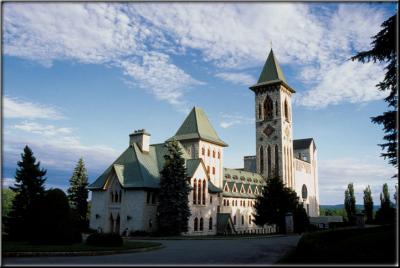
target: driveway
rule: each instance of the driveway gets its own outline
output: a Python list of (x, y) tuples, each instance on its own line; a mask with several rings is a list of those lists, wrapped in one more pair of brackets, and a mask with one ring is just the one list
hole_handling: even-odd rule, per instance
[(235, 265), (272, 264), (279, 260), (284, 254), (296, 246), (300, 237), (299, 235), (292, 235), (288, 236), (273, 236), (265, 238), (236, 239), (226, 240), (152, 240), (150, 241), (161, 242), (166, 248), (153, 251), (111, 255), (95, 256), (55, 257), (9, 257), (2, 260), (2, 265), (25, 265), (29, 264), (40, 265), (91, 265), (95, 266), (104, 265), (183, 265), (187, 264), (196, 265), (224, 264), (231, 265)]

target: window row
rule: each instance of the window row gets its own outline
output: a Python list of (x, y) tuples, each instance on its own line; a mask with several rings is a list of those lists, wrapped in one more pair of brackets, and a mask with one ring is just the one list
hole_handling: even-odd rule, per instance
[(147, 191), (146, 202), (146, 204), (156, 204), (157, 200), (157, 193), (149, 191)]
[[(274, 172), (273, 171), (274, 168), (276, 174), (280, 173), (279, 172), (279, 149), (278, 145), (272, 146), (268, 145), (267, 150), (266, 160), (267, 164), (267, 171), (268, 177), (272, 176)], [(264, 156), (265, 152), (265, 148), (262, 146), (260, 146), (259, 150), (259, 154), (260, 164), (259, 162), (260, 169), (260, 173), (264, 173), (265, 171), (265, 158)], [(274, 161), (272, 164), (272, 158), (273, 160), (272, 153), (273, 147), (274, 149)]]
[[(250, 215), (248, 215), (248, 225), (251, 225), (252, 223), (252, 216)], [(244, 218), (245, 219), (244, 215), (241, 215), (241, 225), (244, 225), (245, 224), (244, 220), (245, 222)], [(236, 215), (234, 215), (233, 218), (233, 224), (236, 225), (237, 225)]]
[[(214, 149), (212, 152), (212, 157), (215, 158), (216, 158), (216, 155), (217, 155), (217, 158), (220, 159), (221, 155), (221, 154), (218, 150), (217, 154), (216, 153), (216, 152)], [(203, 156), (205, 156), (205, 151), (206, 151), (204, 147), (202, 147), (201, 151)], [(207, 156), (209, 157), (211, 156), (211, 152), (209, 148), (207, 151)]]
[[(212, 173), (214, 176), (216, 171), (215, 167), (212, 167)], [(207, 172), (210, 176), (210, 166), (207, 166)]]
[[(194, 231), (203, 231), (204, 229), (204, 222), (203, 218), (200, 218), (200, 220), (196, 217), (194, 220)], [(213, 220), (211, 216), (208, 221), (208, 230), (212, 230), (213, 222)]]
[[(207, 189), (206, 185), (206, 181), (205, 179), (201, 180), (194, 179), (193, 184), (193, 204), (201, 205), (205, 205), (206, 203), (206, 189)], [(210, 199), (210, 202), (212, 202), (212, 199)]]
[(117, 191), (116, 190), (112, 190), (110, 193), (110, 199), (112, 203), (121, 203), (122, 199), (122, 192), (121, 190)]
[(255, 201), (249, 200), (248, 199), (246, 203), (246, 200), (240, 200), (239, 201), (240, 201), (239, 204), (238, 202), (238, 200), (233, 200), (232, 201), (230, 204), (230, 199), (224, 199), (223, 202), (223, 206), (231, 206), (229, 205), (232, 204), (232, 206), (238, 206), (238, 204), (240, 205), (240, 206), (244, 207), (249, 206), (247, 207), (254, 206), (255, 206)]

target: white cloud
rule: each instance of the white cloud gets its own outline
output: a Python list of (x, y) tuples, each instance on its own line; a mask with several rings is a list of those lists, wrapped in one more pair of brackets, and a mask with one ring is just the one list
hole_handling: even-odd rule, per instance
[(256, 83), (258, 81), (253, 77), (245, 73), (229, 72), (220, 72), (222, 73), (217, 73), (215, 76), (225, 80), (231, 82), (235, 84), (239, 84), (241, 85), (248, 86), (248, 87)]
[(25, 122), (10, 128), (4, 132), (4, 157), (6, 165), (15, 165), (20, 159), (20, 154), (26, 144), (32, 149), (36, 156), (46, 168), (49, 167), (60, 170), (72, 170), (80, 156), (84, 159), (88, 169), (95, 170), (102, 169), (110, 164), (118, 155), (117, 151), (110, 147), (102, 145), (84, 145), (77, 136), (73, 133), (72, 129), (63, 127), (56, 127), (52, 125), (46, 125), (33, 122)]
[(38, 61), (49, 66), (56, 60), (70, 59), (85, 63), (107, 64), (120, 67), (125, 74), (134, 79), (138, 86), (162, 100), (178, 106), (184, 104), (186, 89), (201, 83), (175, 64), (169, 54), (184, 54), (189, 48), (200, 53), (202, 61), (214, 64), (220, 77), (235, 83), (248, 83), (252, 78), (248, 76), (238, 77), (238, 70), (261, 66), (265, 60), (272, 40), (275, 53), (281, 64), (292, 64), (308, 91), (297, 97), (299, 105), (318, 108), (345, 102), (356, 103), (379, 99), (383, 96), (375, 92), (375, 83), (381, 79), (384, 72), (375, 65), (363, 65), (346, 61), (356, 52), (369, 48), (370, 38), (378, 32), (381, 24), (388, 14), (381, 6), (364, 3), (347, 3), (319, 5), (312, 3), (127, 3), (28, 3), (6, 3), (4, 7), (4, 54)]
[(69, 134), (73, 131), (69, 128), (61, 127), (59, 128), (52, 125), (44, 125), (34, 122), (26, 122), (26, 121), (20, 124), (17, 124), (11, 127), (13, 128), (29, 132), (46, 136), (50, 136), (63, 135)]
[(47, 106), (42, 104), (34, 103), (15, 98), (4, 96), (3, 100), (4, 106), (4, 118), (14, 118), (37, 119), (61, 119), (65, 118), (58, 110), (57, 108), (51, 106)]
[(224, 128), (228, 128), (235, 125), (247, 124), (251, 124), (254, 123), (254, 118), (250, 118), (239, 115), (235, 115), (223, 114), (220, 116), (222, 117), (222, 121), (220, 123), (220, 127)]
[(15, 180), (14, 178), (2, 178), (2, 188), (9, 188), (10, 186), (14, 186)]
[(379, 205), (379, 195), (382, 190), (382, 186), (385, 182), (390, 186), (391, 196), (394, 192), (394, 186), (397, 181), (391, 178), (396, 172), (394, 168), (389, 166), (380, 159), (372, 162), (361, 159), (343, 158), (344, 159), (323, 160), (319, 161), (319, 184), (320, 204), (340, 204), (343, 199), (344, 201), (344, 191), (346, 190), (349, 183), (353, 183), (355, 190), (357, 204), (363, 204), (363, 191), (369, 184), (371, 188), (375, 204)]

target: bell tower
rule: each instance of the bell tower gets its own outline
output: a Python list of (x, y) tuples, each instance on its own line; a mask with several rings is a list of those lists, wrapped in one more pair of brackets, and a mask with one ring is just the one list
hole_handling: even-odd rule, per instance
[(294, 189), (294, 172), (293, 149), (292, 126), (292, 116), (291, 95), (296, 92), (288, 85), (272, 49), (271, 50), (256, 85), (249, 87), (255, 94), (256, 149), (256, 165), (257, 173), (261, 174), (266, 179), (276, 174), (280, 176), (287, 187)]

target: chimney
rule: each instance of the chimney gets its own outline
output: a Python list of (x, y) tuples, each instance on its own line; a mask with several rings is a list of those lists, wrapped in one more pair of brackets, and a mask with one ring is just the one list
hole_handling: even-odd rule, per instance
[(133, 146), (134, 143), (136, 143), (139, 148), (140, 148), (142, 152), (149, 152), (150, 140), (150, 134), (145, 131), (145, 129), (140, 129), (142, 130), (135, 130), (134, 133), (133, 133), (129, 135), (130, 139), (129, 146)]

